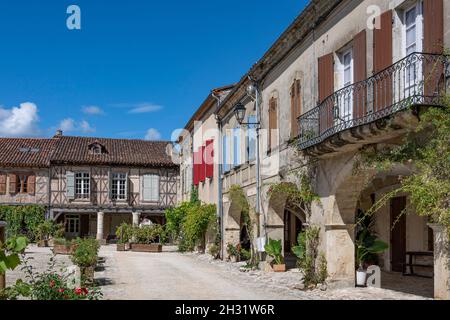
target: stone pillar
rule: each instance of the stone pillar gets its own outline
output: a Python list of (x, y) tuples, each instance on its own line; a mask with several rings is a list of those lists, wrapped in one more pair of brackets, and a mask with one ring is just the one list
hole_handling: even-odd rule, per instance
[(102, 244), (104, 241), (104, 212), (98, 212), (97, 215), (97, 232), (96, 239), (100, 241)]
[(140, 217), (141, 213), (139, 212), (132, 212), (132, 217), (133, 215), (132, 222), (133, 226), (139, 226)]
[(434, 233), (434, 291), (435, 299), (450, 300), (450, 274), (449, 270), (450, 258), (449, 242), (448, 231), (446, 227), (442, 225), (438, 224), (429, 224), (430, 228), (432, 228)]
[(355, 287), (355, 281), (355, 224), (344, 224), (340, 225), (327, 225), (325, 229), (326, 231), (326, 255), (328, 271), (331, 281), (329, 286), (335, 288), (340, 287)]

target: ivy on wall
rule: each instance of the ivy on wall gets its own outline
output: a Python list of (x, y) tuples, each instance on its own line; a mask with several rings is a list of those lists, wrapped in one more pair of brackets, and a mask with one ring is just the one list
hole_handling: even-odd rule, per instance
[(38, 205), (27, 205), (25, 206), (22, 205), (18, 206), (0, 206), (0, 220), (7, 222), (7, 237), (14, 237), (22, 235), (26, 235), (30, 241), (34, 241), (36, 232), (38, 228), (45, 220), (45, 207)]
[(430, 107), (420, 114), (420, 121), (417, 127), (409, 131), (400, 145), (379, 149), (374, 145), (363, 150), (355, 164), (354, 173), (361, 174), (367, 170), (388, 171), (398, 164), (410, 166), (412, 174), (400, 177), (400, 187), (386, 194), (367, 211), (366, 215), (372, 215), (388, 203), (393, 198), (402, 193), (407, 193), (410, 198), (409, 206), (405, 209), (403, 213), (414, 211), (420, 216), (428, 217), (431, 222), (442, 224), (450, 230), (450, 96), (446, 96), (443, 100), (443, 107)]

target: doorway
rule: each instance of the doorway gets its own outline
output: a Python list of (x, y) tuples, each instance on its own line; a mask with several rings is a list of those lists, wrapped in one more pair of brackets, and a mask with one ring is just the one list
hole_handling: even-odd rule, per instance
[(390, 219), (391, 223), (391, 239), (390, 243), (391, 251), (391, 271), (396, 272), (403, 272), (406, 261), (406, 216), (403, 212), (406, 207), (406, 197), (399, 197), (391, 200), (391, 205), (390, 207), (391, 215)]
[(302, 230), (302, 222), (294, 213), (289, 210), (285, 210), (284, 217), (284, 250), (285, 254), (291, 254), (292, 247), (297, 246), (297, 239), (298, 235)]

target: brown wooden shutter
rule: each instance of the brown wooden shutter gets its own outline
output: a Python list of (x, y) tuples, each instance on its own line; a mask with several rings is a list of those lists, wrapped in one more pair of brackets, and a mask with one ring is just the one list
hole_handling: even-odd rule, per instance
[(18, 178), (16, 174), (9, 174), (9, 193), (12, 194), (16, 194), (17, 192), (17, 188)]
[(2, 173), (0, 173), (0, 195), (5, 195), (6, 193), (6, 188), (7, 178), (6, 174)]
[(27, 190), (29, 195), (33, 195), (35, 194), (36, 184), (36, 176), (34, 175), (29, 175), (27, 181)]
[(330, 98), (328, 101), (324, 102), (325, 99), (333, 94), (334, 90), (334, 54), (330, 52), (330, 54), (323, 56), (318, 59), (318, 73), (319, 95), (319, 101), (322, 105), (319, 111), (319, 121), (320, 133), (324, 133), (325, 131), (333, 126), (333, 113), (334, 103)]
[[(428, 0), (423, 2), (424, 26), (424, 52), (427, 53), (442, 54), (444, 50), (444, 13), (443, 0)], [(424, 74), (425, 82), (424, 86), (426, 96), (433, 96), (438, 95), (443, 88), (444, 76), (444, 67), (442, 62), (427, 56), (424, 62)]]
[[(379, 19), (380, 29), (374, 28), (374, 73), (377, 73), (387, 68), (393, 64), (393, 31), (392, 24), (393, 14), (391, 10), (384, 13), (376, 19)], [(385, 73), (375, 82), (373, 95), (374, 107), (375, 112), (390, 106), (392, 103), (392, 83), (391, 74)]]
[[(367, 31), (363, 30), (354, 37), (353, 44), (354, 73), (354, 82), (357, 83), (363, 81), (367, 79), (367, 41), (366, 32)], [(354, 94), (353, 111), (353, 115), (354, 119), (358, 119), (362, 117), (366, 114), (366, 95), (367, 89), (366, 85), (359, 84), (355, 86)]]
[(298, 79), (296, 80), (295, 80), (291, 87), (291, 138), (295, 138), (299, 135), (299, 131), (298, 116), (299, 118), (302, 112), (301, 95), (301, 87), (300, 80)]
[(444, 36), (444, 11), (443, 0), (426, 0), (423, 2), (424, 26), (424, 51), (427, 53), (443, 54)]
[(277, 129), (277, 103), (276, 98), (271, 98), (269, 102), (269, 124), (268, 143), (268, 150), (270, 151), (274, 146), (272, 143), (272, 137), (273, 135), (272, 131)]

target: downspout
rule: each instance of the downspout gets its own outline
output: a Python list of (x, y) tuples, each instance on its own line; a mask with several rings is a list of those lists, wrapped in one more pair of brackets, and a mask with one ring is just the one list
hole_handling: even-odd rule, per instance
[(211, 95), (217, 102), (217, 107), (215, 113), (216, 122), (218, 127), (219, 135), (217, 143), (218, 147), (218, 175), (217, 180), (218, 178), (217, 197), (217, 214), (219, 218), (220, 227), (220, 236), (221, 242), (220, 251), (220, 255), (223, 260), (224, 256), (224, 237), (225, 233), (224, 224), (223, 199), (223, 179), (222, 152), (223, 148), (222, 143), (223, 138), (222, 135), (222, 119), (219, 117), (218, 112), (220, 108), (221, 102), (220, 97), (216, 95), (212, 90)]

